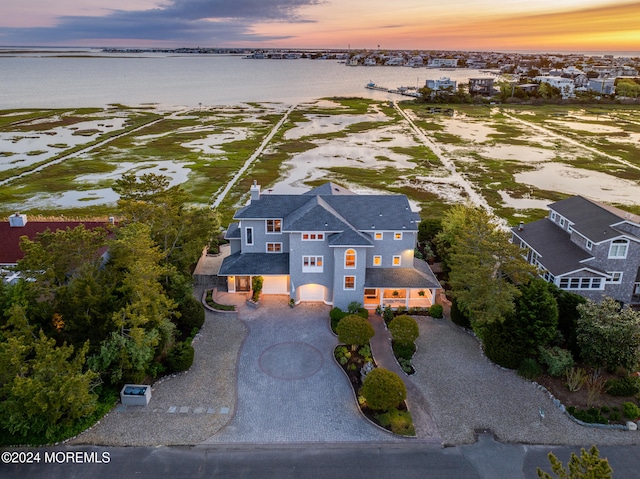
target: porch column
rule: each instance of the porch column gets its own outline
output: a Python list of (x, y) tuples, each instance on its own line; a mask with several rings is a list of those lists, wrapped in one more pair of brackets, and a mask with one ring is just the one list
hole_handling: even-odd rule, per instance
[(410, 289), (407, 288), (405, 291), (405, 306), (408, 310), (409, 306), (410, 294)]

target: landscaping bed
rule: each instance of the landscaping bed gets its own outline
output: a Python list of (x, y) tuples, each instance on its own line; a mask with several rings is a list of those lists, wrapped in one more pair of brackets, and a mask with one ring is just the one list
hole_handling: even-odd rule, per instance
[[(637, 420), (637, 417), (631, 417), (630, 406), (624, 404), (632, 403), (638, 408), (638, 393), (623, 396), (610, 394), (605, 389), (593, 399), (589, 397), (589, 389), (586, 384), (576, 391), (569, 391), (566, 377), (555, 377), (548, 374), (544, 374), (536, 378), (536, 382), (543, 386), (557, 399), (565, 406), (570, 414), (580, 420), (587, 423), (610, 424), (626, 424), (627, 420)], [(600, 374), (607, 385), (612, 385), (611, 381), (618, 381), (622, 378), (618, 375), (604, 371)]]
[(213, 290), (207, 290), (205, 297), (205, 301), (208, 306), (212, 309), (218, 311), (233, 312), (237, 311), (237, 307), (234, 305), (226, 305), (218, 303), (213, 299)]
[(415, 431), (411, 415), (404, 401), (398, 404), (398, 406), (387, 411), (374, 410), (367, 406), (366, 401), (361, 394), (361, 390), (363, 385), (363, 369), (371, 371), (376, 367), (371, 354), (370, 346), (362, 346), (354, 351), (350, 350), (346, 345), (339, 345), (334, 351), (334, 355), (338, 363), (342, 367), (352, 386), (361, 411), (370, 421), (384, 429), (395, 434), (406, 436), (415, 436)]

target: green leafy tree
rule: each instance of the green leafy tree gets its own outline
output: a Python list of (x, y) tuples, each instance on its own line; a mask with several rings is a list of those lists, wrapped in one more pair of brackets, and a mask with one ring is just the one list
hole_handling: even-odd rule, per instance
[(138, 177), (134, 174), (125, 174), (114, 183), (113, 188), (120, 196), (118, 207), (125, 223), (143, 223), (149, 227), (151, 236), (162, 252), (166, 263), (175, 266), (181, 273), (188, 273), (190, 267), (200, 256), (204, 248), (219, 231), (220, 227), (217, 214), (209, 208), (196, 208), (189, 205), (188, 196), (180, 186), (170, 186), (169, 177), (148, 173)]
[(367, 345), (372, 337), (374, 336), (375, 332), (368, 320), (358, 315), (347, 315), (339, 321), (336, 331), (340, 341), (352, 346), (350, 348), (354, 351), (360, 346)]
[(555, 475), (553, 476), (537, 467), (537, 475), (541, 479), (612, 479), (613, 471), (609, 464), (607, 458), (599, 458), (599, 451), (594, 444), (588, 452), (582, 447), (579, 457), (573, 452), (565, 468), (562, 463), (551, 451), (548, 456), (552, 471)]
[(515, 309), (515, 299), (520, 293), (517, 286), (529, 281), (536, 269), (524, 260), (518, 247), (510, 242), (508, 234), (498, 227), (496, 220), (484, 210), (476, 207), (460, 205), (449, 209), (443, 220), (443, 230), (438, 236), (450, 268), (449, 279), (453, 295), (461, 311), (471, 318), (472, 326), (480, 337), (482, 326), (493, 321), (502, 321), (507, 314), (512, 314)]
[(419, 335), (419, 327), (415, 319), (407, 315), (401, 315), (396, 317), (390, 322), (388, 327), (393, 340), (403, 345), (413, 344)]
[(151, 362), (156, 352), (156, 348), (170, 347), (173, 343), (175, 327), (171, 320), (177, 313), (177, 304), (165, 294), (160, 279), (166, 274), (167, 266), (162, 264), (162, 252), (151, 239), (149, 226), (139, 223), (132, 223), (119, 229), (115, 240), (111, 241), (111, 251), (112, 255), (110, 267), (119, 272), (120, 276), (117, 289), (123, 300), (121, 305), (112, 315), (112, 320), (116, 329), (103, 343), (97, 356), (91, 359), (91, 366), (106, 374), (112, 384), (124, 379), (133, 380), (144, 376), (144, 372)]
[(27, 436), (40, 435), (48, 439), (52, 438), (59, 429), (93, 413), (96, 407), (97, 397), (92, 391), (98, 383), (98, 375), (91, 371), (84, 371), (85, 357), (88, 347), (87, 343), (75, 352), (73, 346), (67, 345), (57, 347), (54, 339), (46, 337), (42, 331), (35, 335), (32, 327), (28, 324), (24, 309), (16, 305), (10, 309), (7, 326), (3, 332), (3, 339), (0, 344), (0, 427), (17, 436)]
[(640, 364), (640, 312), (634, 311), (628, 307), (620, 308), (620, 304), (611, 298), (605, 298), (602, 302), (598, 303), (591, 301), (577, 306), (580, 315), (577, 325), (577, 340), (582, 359), (596, 367), (604, 366), (610, 370), (620, 366), (630, 371), (635, 370)]
[(364, 397), (368, 406), (374, 410), (387, 411), (393, 408), (397, 408), (406, 398), (406, 388), (401, 378), (393, 372), (383, 368), (376, 368), (367, 375), (360, 390), (360, 394)]

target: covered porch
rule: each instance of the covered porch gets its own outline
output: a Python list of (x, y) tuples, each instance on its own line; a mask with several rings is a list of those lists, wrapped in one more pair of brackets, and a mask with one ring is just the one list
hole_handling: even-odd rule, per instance
[(441, 287), (437, 279), (425, 261), (414, 259), (414, 268), (368, 268), (366, 271), (363, 304), (366, 309), (376, 309), (379, 305), (382, 309), (388, 306), (394, 309), (401, 307), (411, 308), (416, 307), (428, 308), (435, 303), (436, 293)]

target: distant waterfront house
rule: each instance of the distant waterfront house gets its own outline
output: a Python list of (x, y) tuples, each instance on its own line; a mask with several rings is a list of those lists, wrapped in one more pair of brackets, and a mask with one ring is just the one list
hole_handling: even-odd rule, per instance
[(575, 196), (552, 204), (547, 218), (512, 229), (513, 241), (524, 249), (527, 260), (538, 267), (542, 277), (564, 290), (568, 290), (594, 300), (600, 300), (606, 295), (631, 306), (640, 306), (640, 216), (589, 200), (581, 196)]
[(496, 92), (494, 88), (494, 78), (469, 78), (469, 94), (473, 95), (488, 96), (493, 96)]
[(562, 77), (552, 76), (538, 76), (534, 78), (534, 80), (541, 83), (545, 83), (559, 89), (563, 100), (574, 96), (575, 85), (572, 79)]
[(431, 58), (428, 62), (428, 67), (435, 68), (456, 68), (458, 64), (458, 58)]
[(371, 310), (381, 306), (429, 307), (433, 302), (440, 285), (427, 264), (414, 258), (418, 226), (421, 217), (412, 211), (406, 195), (358, 195), (333, 183), (327, 183), (301, 195), (261, 194), (259, 184), (252, 185), (250, 203), (236, 212), (234, 219), (239, 221), (230, 225), (225, 236), (230, 242), (230, 255), (224, 260), (217, 275), (226, 277), (229, 292), (250, 292), (253, 276), (263, 276), (263, 294), (286, 294), (297, 303), (303, 301), (320, 301), (343, 308), (355, 300)]
[(426, 80), (425, 85), (428, 89), (429, 88), (434, 91), (438, 91), (445, 90), (450, 88), (452, 92), (456, 92), (456, 86), (457, 84), (455, 80), (452, 80), (448, 77), (441, 77), (440, 79), (434, 80), (429, 80), (431, 79)]

